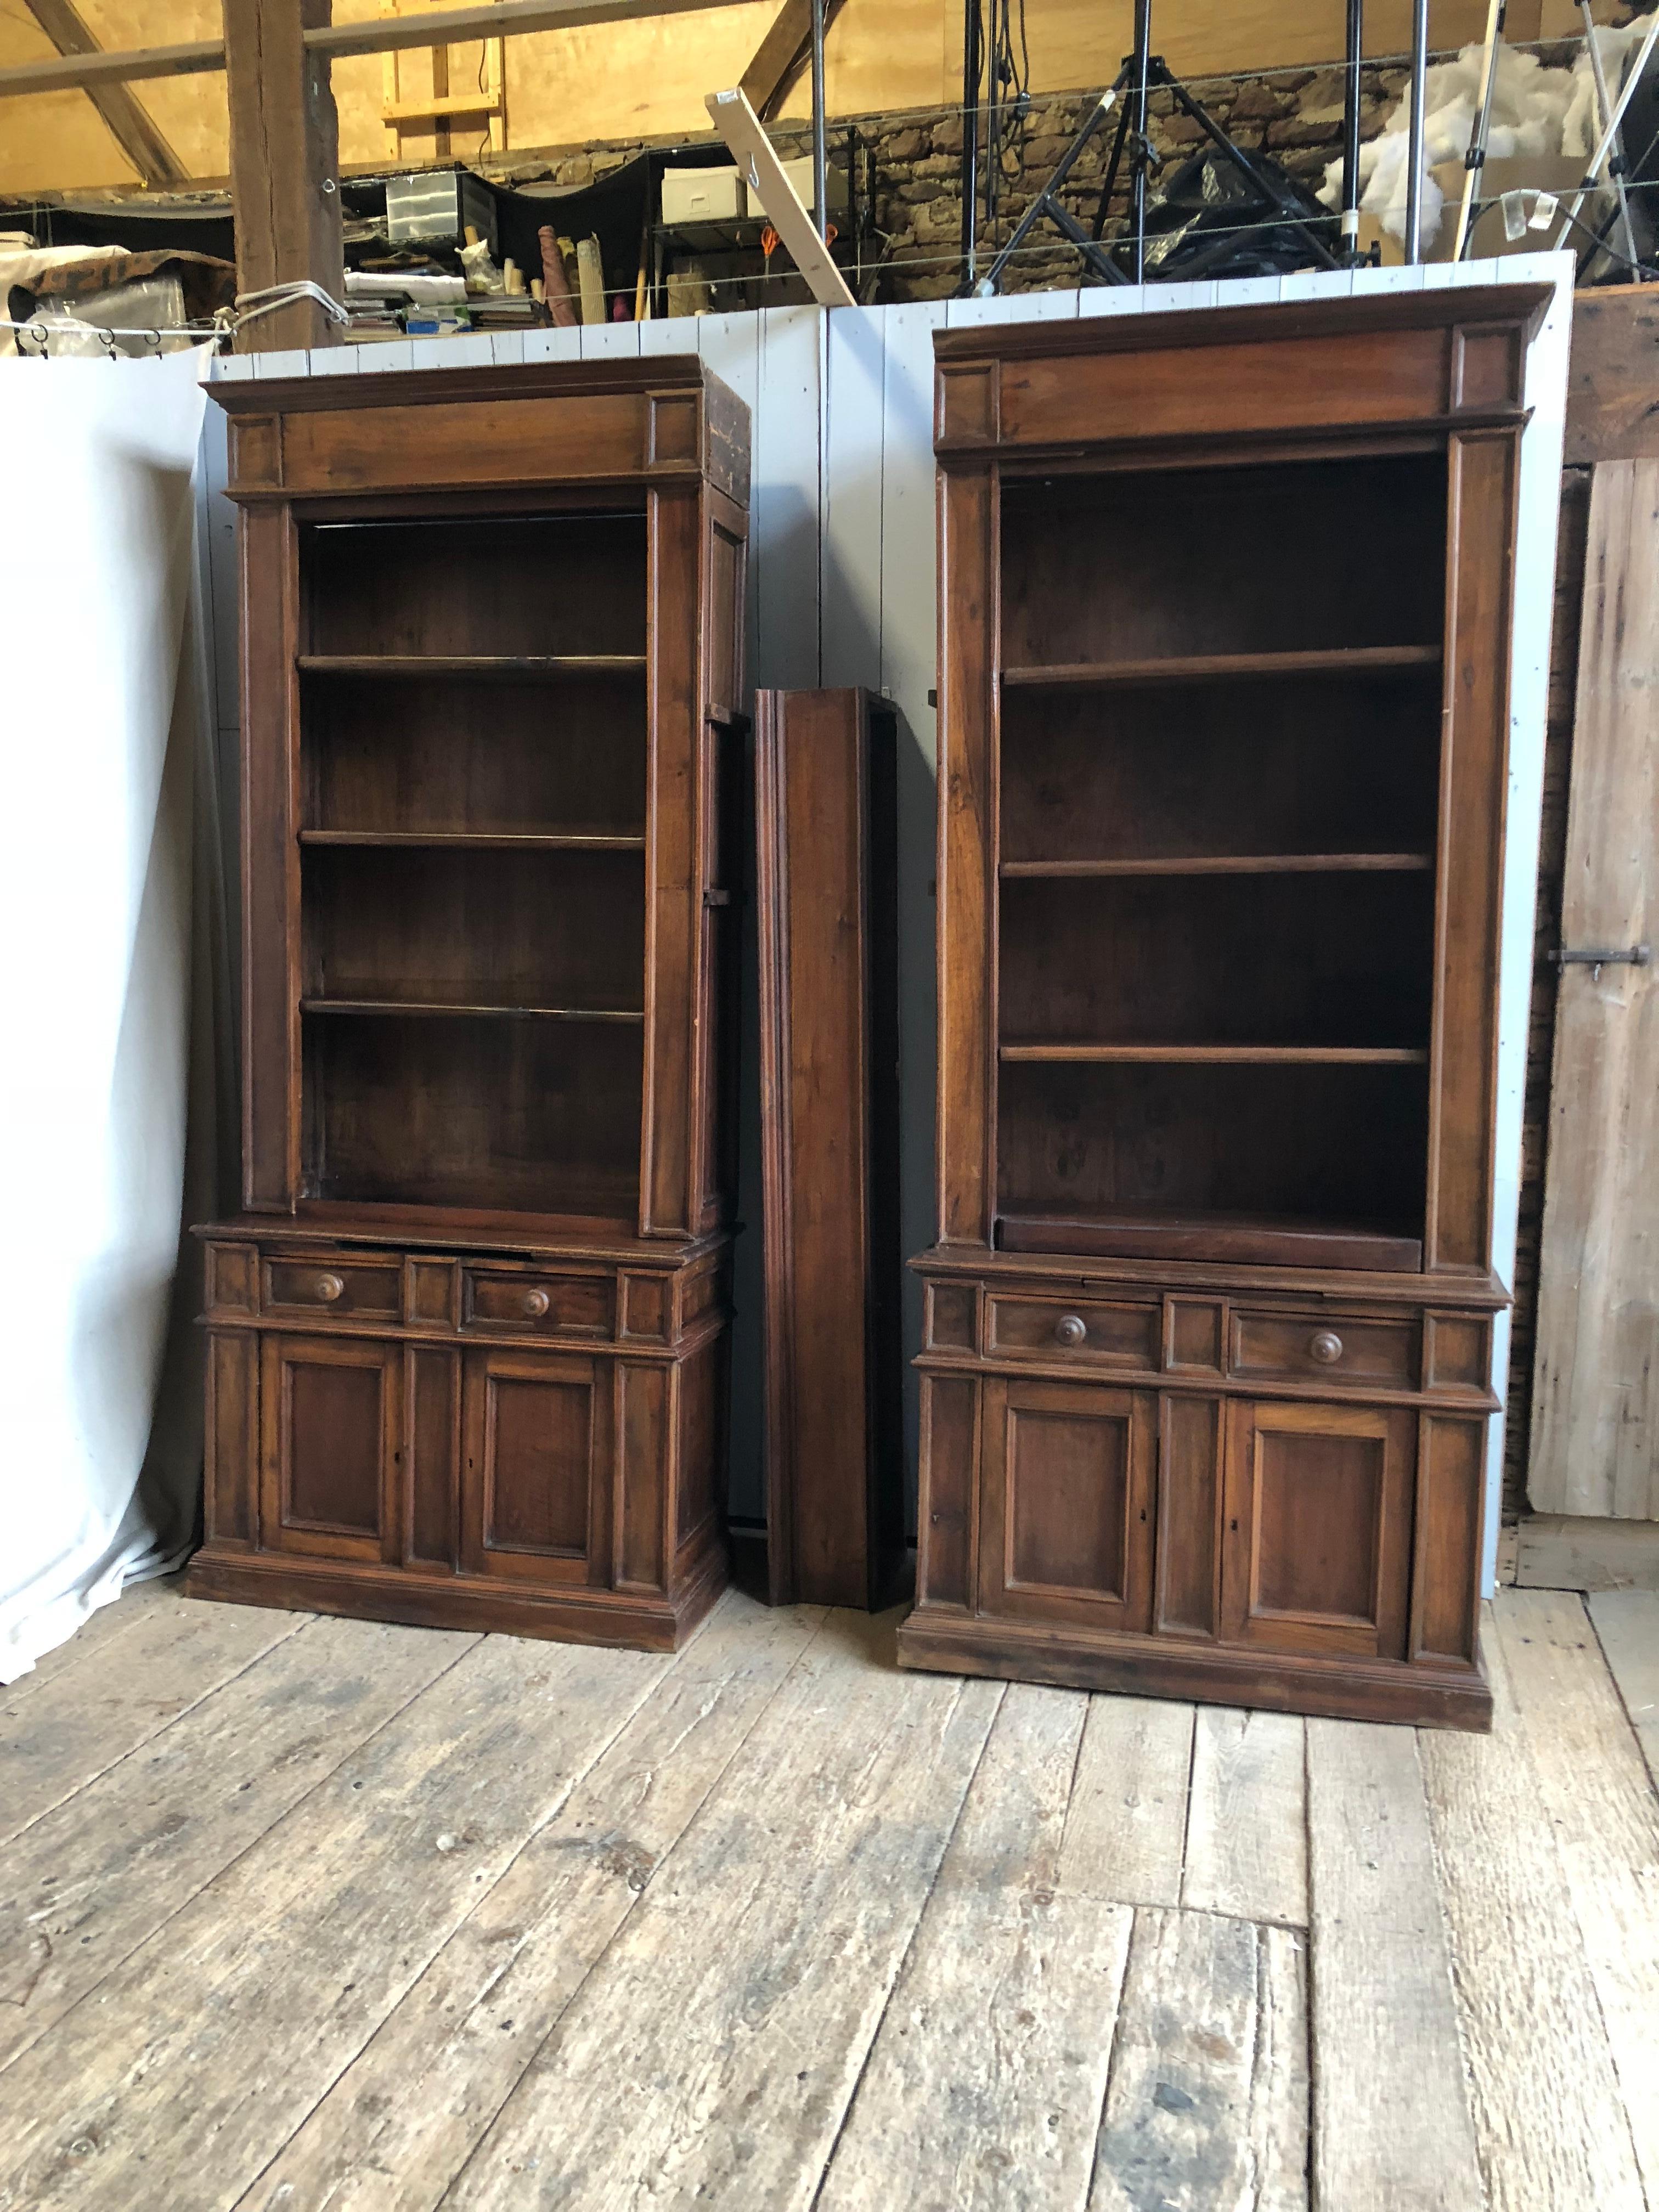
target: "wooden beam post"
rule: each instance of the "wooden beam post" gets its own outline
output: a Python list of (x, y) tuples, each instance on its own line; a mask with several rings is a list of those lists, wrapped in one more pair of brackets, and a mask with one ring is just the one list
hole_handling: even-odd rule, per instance
[[(156, 189), (181, 185), (189, 173), (148, 112), (124, 82), (101, 82), (87, 86), (88, 96), (125, 157), (131, 162), (146, 188)], [(100, 45), (70, 0), (26, 0), (31, 13), (62, 57), (98, 53)]]
[[(239, 293), (310, 278), (338, 301), (343, 299), (344, 283), (337, 120), (327, 55), (308, 52), (304, 32), (329, 23), (331, 0), (222, 0)], [(337, 343), (339, 331), (314, 301), (305, 301), (261, 317), (238, 332), (239, 352)]]

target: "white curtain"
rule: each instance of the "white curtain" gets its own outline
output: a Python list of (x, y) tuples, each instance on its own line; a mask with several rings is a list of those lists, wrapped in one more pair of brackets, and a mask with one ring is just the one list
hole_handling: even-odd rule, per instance
[(0, 860), (0, 1199), (8, 1230), (0, 1279), (0, 1682), (15, 1678), (131, 1580), (167, 1571), (191, 1548), (200, 1490), (201, 1411), (191, 1252), (180, 1228), (216, 1207), (216, 1128), (224, 1088), (215, 1062), (224, 937), (194, 526), (205, 357), (193, 348), (156, 361), (0, 362), (0, 442), (9, 494), (0, 538), (0, 600), (9, 633)]

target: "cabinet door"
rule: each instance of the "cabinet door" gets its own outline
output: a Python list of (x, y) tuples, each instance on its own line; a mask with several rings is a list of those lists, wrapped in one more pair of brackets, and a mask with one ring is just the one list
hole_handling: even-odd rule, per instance
[(264, 1338), (261, 1362), (261, 1540), (265, 1548), (349, 1559), (396, 1559), (397, 1473), (399, 1449), (401, 1354), (398, 1346), (364, 1340), (276, 1335)]
[(611, 1442), (610, 1363), (587, 1358), (479, 1349), (466, 1355), (464, 1385), (463, 1565), (467, 1572), (545, 1583), (605, 1582)]
[(1225, 1479), (1227, 1520), (1223, 1584), (1224, 1632), (1231, 1639), (1290, 1651), (1401, 1657), (1404, 1650), (1409, 1576), (1409, 1530), (1417, 1416), (1412, 1411), (1239, 1401), (1229, 1408)]
[(985, 1393), (980, 1596), (986, 1611), (1101, 1629), (1144, 1631), (1150, 1625), (1152, 1551), (1152, 1493), (1156, 1440), (1155, 1395), (1083, 1384), (992, 1380)]

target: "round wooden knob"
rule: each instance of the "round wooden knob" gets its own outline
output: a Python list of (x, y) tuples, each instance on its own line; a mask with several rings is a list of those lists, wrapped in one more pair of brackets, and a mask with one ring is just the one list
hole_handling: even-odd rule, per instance
[(549, 1311), (550, 1301), (548, 1293), (543, 1289), (538, 1288), (527, 1291), (524, 1299), (524, 1310), (527, 1317), (534, 1319), (544, 1316)]
[(1087, 1338), (1087, 1327), (1081, 1316), (1075, 1314), (1065, 1314), (1056, 1322), (1054, 1333), (1057, 1340), (1064, 1345), (1074, 1347), (1082, 1344)]
[(1316, 1361), (1324, 1364), (1334, 1364), (1341, 1358), (1343, 1348), (1342, 1340), (1339, 1335), (1329, 1330), (1319, 1330), (1310, 1338), (1309, 1347), (1310, 1354)]
[(325, 1304), (333, 1304), (343, 1295), (345, 1286), (343, 1279), (337, 1273), (325, 1273), (317, 1279), (316, 1293), (319, 1300)]

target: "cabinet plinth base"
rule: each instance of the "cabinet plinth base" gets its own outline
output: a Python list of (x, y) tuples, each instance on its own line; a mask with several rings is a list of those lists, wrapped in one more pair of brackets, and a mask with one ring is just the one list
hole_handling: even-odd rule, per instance
[(1492, 1695), (1478, 1666), (1428, 1669), (1400, 1664), (1273, 1656), (1180, 1644), (1159, 1637), (1103, 1636), (973, 1618), (924, 1607), (914, 1612), (897, 1631), (898, 1662), (906, 1668), (1039, 1682), (1091, 1691), (1223, 1704), (1338, 1718), (1486, 1731), (1492, 1726)]
[(500, 1583), (477, 1577), (416, 1576), (392, 1568), (379, 1571), (263, 1556), (216, 1553), (210, 1545), (195, 1556), (185, 1572), (185, 1595), (193, 1598), (310, 1612), (435, 1628), (489, 1632), (653, 1652), (672, 1653), (685, 1644), (726, 1589), (730, 1573), (724, 1545), (711, 1549), (702, 1564), (671, 1599), (653, 1594), (572, 1588), (565, 1591), (502, 1588)]

